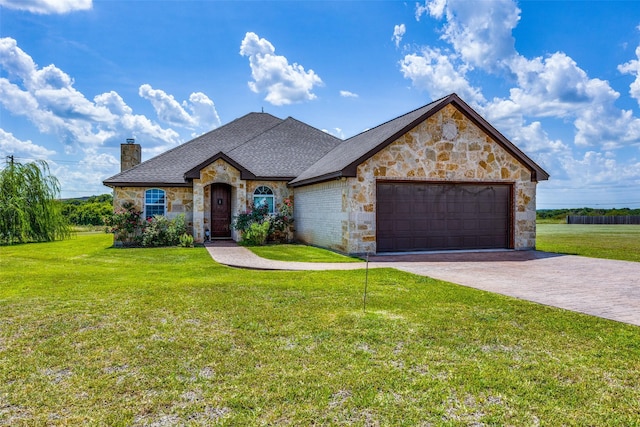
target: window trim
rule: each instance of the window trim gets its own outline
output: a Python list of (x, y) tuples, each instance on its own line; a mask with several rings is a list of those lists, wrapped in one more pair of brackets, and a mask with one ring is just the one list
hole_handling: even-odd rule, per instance
[[(150, 188), (144, 191), (144, 218), (147, 219), (151, 218), (156, 215), (166, 216), (167, 211), (167, 202), (166, 191), (162, 189), (156, 188)], [(157, 192), (161, 192), (162, 196), (162, 203), (148, 203), (148, 193), (153, 191)], [(162, 214), (154, 213), (150, 215), (146, 212), (149, 207), (154, 207), (156, 208), (162, 206)]]
[(260, 185), (254, 190), (253, 195), (253, 208), (258, 207), (258, 204), (256, 203), (256, 199), (261, 200), (271, 200), (271, 203), (267, 202), (268, 207), (269, 205), (269, 214), (275, 214), (275, 195), (271, 187), (264, 185)]

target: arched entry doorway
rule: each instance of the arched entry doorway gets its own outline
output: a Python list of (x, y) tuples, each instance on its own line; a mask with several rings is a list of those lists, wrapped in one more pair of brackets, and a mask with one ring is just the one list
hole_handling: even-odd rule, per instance
[(231, 238), (231, 185), (217, 183), (211, 185), (211, 238)]

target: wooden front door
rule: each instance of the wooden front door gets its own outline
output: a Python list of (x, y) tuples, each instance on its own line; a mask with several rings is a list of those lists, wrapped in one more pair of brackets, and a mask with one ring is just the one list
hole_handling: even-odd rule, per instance
[(231, 186), (224, 184), (212, 184), (211, 189), (211, 237), (231, 237)]

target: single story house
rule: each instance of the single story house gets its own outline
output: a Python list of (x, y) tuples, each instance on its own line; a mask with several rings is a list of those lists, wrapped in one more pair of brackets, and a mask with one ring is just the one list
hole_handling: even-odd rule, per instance
[(348, 139), (342, 140), (290, 117), (284, 120), (265, 113), (250, 113), (140, 164), (140, 145), (132, 143), (122, 145), (122, 172), (103, 182), (114, 189), (114, 208), (119, 208), (126, 202), (132, 203), (146, 215), (158, 214), (172, 216), (184, 213), (197, 242), (202, 242), (208, 229), (213, 238), (240, 238), (230, 225), (235, 214), (252, 209), (256, 203), (267, 203), (273, 212), (287, 199), (293, 200), (294, 240), (351, 254), (388, 252), (506, 248), (522, 250), (535, 248), (536, 228), (536, 183), (549, 178), (548, 174), (455, 94), (451, 94)]

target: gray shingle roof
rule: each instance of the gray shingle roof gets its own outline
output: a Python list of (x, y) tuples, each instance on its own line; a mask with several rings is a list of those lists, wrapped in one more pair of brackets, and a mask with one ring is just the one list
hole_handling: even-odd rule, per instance
[(232, 162), (245, 173), (251, 176), (266, 178), (293, 178), (337, 145), (341, 140), (310, 126), (291, 118), (284, 120), (265, 113), (250, 113), (140, 164), (105, 180), (104, 184), (109, 186), (136, 185), (190, 185), (184, 176), (188, 172), (200, 168), (220, 156)]
[(295, 185), (315, 182), (324, 179), (328, 179), (346, 176), (350, 176), (345, 169), (356, 162), (355, 166), (370, 157), (382, 148), (381, 144), (387, 141), (391, 142), (404, 133), (403, 130), (408, 127), (412, 128), (414, 122), (422, 122), (421, 118), (437, 106), (443, 100), (438, 100), (411, 112), (354, 136), (345, 141), (318, 161), (290, 183)]
[(198, 177), (201, 169), (220, 157), (239, 169), (244, 179), (278, 179), (290, 181), (293, 186), (301, 186), (336, 178), (355, 176), (358, 165), (434, 114), (448, 104), (452, 104), (500, 144), (504, 148), (532, 171), (532, 181), (547, 180), (549, 175), (493, 127), (454, 93), (343, 141), (290, 117), (284, 120), (265, 113), (251, 113), (246, 115), (136, 166), (105, 180), (104, 184), (109, 186), (190, 185), (189, 178)]
[(355, 177), (358, 165), (434, 114), (448, 104), (453, 104), (471, 120), (493, 137), (508, 151), (517, 158), (531, 170), (534, 180), (547, 180), (549, 175), (509, 141), (455, 94), (447, 96), (348, 139), (324, 156), (290, 183), (295, 187), (341, 177)]
[(289, 117), (282, 122), (248, 142), (235, 148), (227, 153), (231, 157), (258, 176), (265, 177), (287, 177), (291, 179), (297, 176), (313, 164), (321, 157), (341, 143), (341, 140), (325, 132), (321, 131), (295, 119)]

